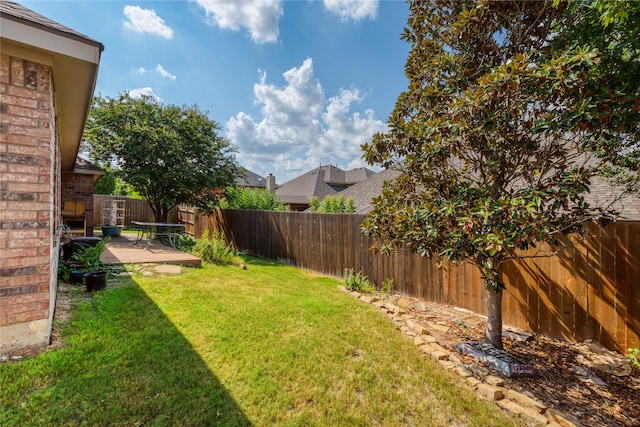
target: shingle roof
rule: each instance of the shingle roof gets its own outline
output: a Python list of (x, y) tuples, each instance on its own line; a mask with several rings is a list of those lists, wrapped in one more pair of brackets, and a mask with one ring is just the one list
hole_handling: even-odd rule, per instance
[(352, 198), (356, 209), (356, 213), (365, 214), (372, 210), (372, 206), (373, 198), (381, 195), (383, 183), (394, 179), (402, 173), (394, 169), (386, 169), (338, 193), (337, 195), (342, 195), (345, 199)]
[(376, 173), (366, 168), (359, 168), (347, 171), (331, 165), (327, 165), (316, 168), (281, 185), (276, 191), (277, 198), (285, 203), (296, 204), (309, 204), (311, 200), (314, 196), (321, 200), (326, 196), (335, 194), (344, 188), (366, 179)]
[(17, 3), (6, 0), (0, 1), (0, 14), (9, 19), (28, 25), (42, 29), (42, 30), (58, 34), (70, 38), (77, 39), (83, 42), (93, 44), (100, 47), (100, 51), (104, 50), (104, 46), (99, 42), (86, 36), (76, 31), (47, 18)]
[(246, 187), (259, 188), (266, 188), (266, 179), (263, 177), (247, 169), (243, 168), (242, 170), (244, 175), (236, 180), (236, 184), (240, 186)]
[[(611, 208), (619, 212), (621, 220), (625, 220), (640, 221), (640, 197), (628, 194), (622, 194), (622, 191), (618, 189), (600, 177), (596, 177), (591, 179), (590, 192), (584, 194), (585, 200), (592, 206), (606, 206), (611, 205)], [(342, 195), (346, 200), (349, 196), (353, 199), (357, 214), (365, 214), (371, 211), (373, 207), (373, 199), (381, 194), (384, 181), (392, 180), (401, 174), (398, 170), (390, 169), (386, 169), (366, 180), (358, 183), (339, 193), (336, 195)]]

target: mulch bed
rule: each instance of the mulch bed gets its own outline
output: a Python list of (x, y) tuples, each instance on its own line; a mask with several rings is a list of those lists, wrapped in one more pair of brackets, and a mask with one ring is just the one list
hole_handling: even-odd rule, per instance
[[(630, 375), (621, 377), (590, 369), (590, 371), (607, 384), (601, 387), (580, 376), (576, 371), (577, 361), (580, 355), (576, 344), (552, 339), (543, 335), (533, 335), (528, 341), (504, 338), (503, 342), (505, 351), (522, 363), (534, 369), (540, 376), (536, 378), (506, 378), (505, 387), (530, 395), (550, 408), (554, 408), (572, 416), (585, 426), (640, 426), (640, 369), (634, 368)], [(430, 333), (437, 339), (440, 344), (454, 351), (453, 344), (469, 341), (483, 340), (485, 324), (480, 322), (476, 327), (471, 328), (452, 321), (439, 319), (436, 323), (447, 328), (430, 329)], [(469, 363), (478, 363), (477, 359), (456, 352), (457, 356)], [(420, 318), (421, 313), (404, 306), (413, 317)], [(493, 375), (501, 376), (493, 371)]]

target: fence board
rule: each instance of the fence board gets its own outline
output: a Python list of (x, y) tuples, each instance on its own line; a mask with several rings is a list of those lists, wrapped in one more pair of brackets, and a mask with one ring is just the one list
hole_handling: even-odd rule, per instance
[[(507, 287), (503, 303), (503, 319), (505, 323), (536, 332), (575, 341), (594, 338), (610, 348), (625, 353), (627, 348), (640, 346), (640, 222), (621, 222), (603, 229), (594, 225), (588, 225), (586, 236), (567, 238), (557, 248), (544, 245), (521, 254), (526, 257), (508, 262), (505, 266), (505, 280)], [(347, 267), (360, 271), (380, 286), (385, 280), (392, 279), (395, 290), (430, 301), (463, 307), (486, 315), (486, 291), (478, 269), (469, 264), (438, 264), (438, 258), (428, 258), (404, 251), (398, 251), (392, 256), (381, 255), (368, 250), (373, 241), (360, 232), (361, 215), (221, 210), (208, 217), (182, 208), (177, 217), (186, 223), (186, 231), (198, 237), (205, 229), (216, 229), (224, 232), (228, 241), (245, 253), (282, 262), (340, 278)], [(553, 256), (539, 256), (556, 252)]]

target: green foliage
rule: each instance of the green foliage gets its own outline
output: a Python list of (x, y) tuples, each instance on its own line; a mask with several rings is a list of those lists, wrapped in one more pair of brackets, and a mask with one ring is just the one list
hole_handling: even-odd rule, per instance
[[(611, 215), (606, 206), (589, 206), (583, 197), (589, 190), (590, 178), (602, 170), (602, 163), (589, 157), (585, 150), (602, 140), (601, 113), (613, 99), (592, 98), (586, 94), (594, 83), (590, 70), (599, 60), (598, 52), (588, 47), (550, 44), (560, 23), (565, 21), (565, 3), (553, 7), (551, 2), (498, 2), (433, 0), (428, 2), (411, 2), (408, 26), (402, 37), (412, 46), (405, 70), (409, 83), (408, 89), (400, 95), (389, 119), (389, 133), (375, 135), (371, 142), (363, 146), (365, 159), (371, 164), (400, 169), (402, 173), (396, 180), (385, 183), (382, 196), (374, 200), (374, 208), (363, 224), (363, 232), (378, 239), (377, 249), (387, 254), (399, 247), (408, 247), (425, 256), (440, 256), (446, 260), (471, 262), (479, 268), (489, 290), (499, 297), (504, 286), (502, 267), (506, 260), (517, 257), (516, 251), (534, 247), (541, 242), (555, 242), (558, 235), (582, 230), (583, 223), (593, 219), (610, 220)], [(501, 312), (490, 312), (486, 338), (494, 345), (501, 346)]]
[(628, 351), (628, 357), (630, 361), (631, 366), (635, 368), (640, 368), (640, 349), (636, 348), (629, 348)]
[(228, 140), (219, 135), (220, 125), (210, 120), (197, 106), (162, 105), (149, 97), (133, 98), (126, 93), (114, 99), (95, 97), (85, 131), (86, 148), (92, 160), (99, 164), (106, 165), (115, 175), (141, 194), (150, 205), (157, 221), (165, 222), (170, 208), (183, 203), (210, 210), (217, 202), (221, 190), (234, 183), (240, 172), (234, 157), (235, 149)]
[(264, 189), (255, 189), (239, 187), (228, 187), (225, 191), (225, 198), (220, 201), (219, 207), (223, 209), (236, 209), (259, 210), (265, 210), (284, 211), (288, 210), (288, 205), (278, 200), (275, 195)]
[(310, 211), (313, 212), (317, 212), (319, 211), (321, 206), (319, 200), (317, 196), (313, 196), (310, 202)]
[(104, 239), (94, 246), (85, 246), (71, 256), (72, 260), (83, 266), (86, 271), (94, 271), (104, 266), (101, 260), (101, 256), (106, 249), (106, 243)]
[(355, 213), (355, 206), (351, 197), (348, 197), (345, 204), (345, 199), (343, 195), (335, 196), (327, 195), (323, 200), (321, 204), (316, 196), (312, 198), (309, 211), (319, 213)]
[(385, 294), (390, 294), (393, 290), (393, 280), (394, 279), (390, 278), (384, 281), (380, 287), (380, 291)]
[(598, 51), (598, 57), (588, 71), (592, 84), (584, 88), (584, 93), (580, 95), (592, 103), (600, 103), (602, 107), (591, 121), (583, 123), (586, 129), (599, 135), (599, 139), (590, 141), (589, 148), (601, 157), (609, 159), (611, 163), (604, 174), (613, 183), (624, 188), (630, 193), (640, 196), (640, 78), (640, 37), (640, 2), (621, 0), (594, 0), (586, 1), (571, 0), (567, 9), (564, 20), (558, 22), (556, 29), (558, 34), (554, 41), (556, 47), (571, 46), (587, 46)]
[(344, 276), (344, 283), (346, 288), (352, 291), (362, 292), (367, 293), (372, 293), (375, 291), (375, 287), (370, 283), (367, 276), (360, 271), (355, 274), (353, 269), (345, 269)]
[(242, 264), (242, 259), (231, 247), (227, 246), (223, 234), (218, 231), (213, 231), (210, 236), (208, 230), (205, 230), (199, 240), (198, 239), (192, 249), (192, 253), (200, 258), (204, 261), (212, 264), (223, 265), (238, 265)]

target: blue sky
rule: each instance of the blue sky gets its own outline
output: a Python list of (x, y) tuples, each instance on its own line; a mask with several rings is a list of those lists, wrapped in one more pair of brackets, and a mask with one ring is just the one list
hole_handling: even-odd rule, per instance
[(376, 132), (385, 130), (388, 117), (399, 94), (407, 88), (404, 67), (410, 46), (399, 39), (408, 18), (408, 5), (403, 1), (352, 0), (296, 1), (266, 0), (222, 1), (216, 0), (162, 1), (19, 1), (24, 6), (103, 43), (104, 47), (95, 94), (114, 98), (125, 91), (153, 95), (166, 104), (196, 104), (222, 126), (222, 133), (238, 147), (237, 159), (241, 165), (263, 176), (273, 172), (280, 184), (322, 164), (333, 164), (346, 169), (363, 166), (360, 147)]

